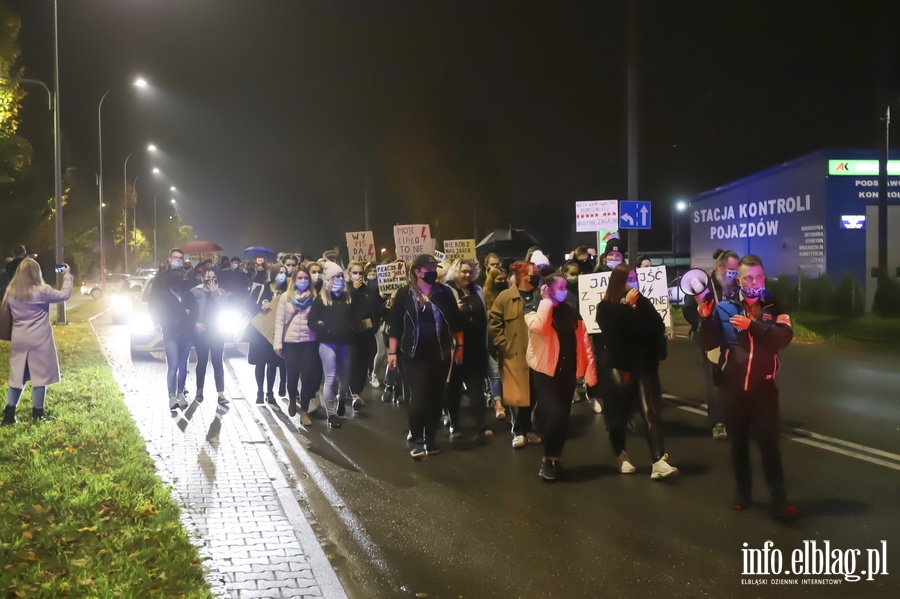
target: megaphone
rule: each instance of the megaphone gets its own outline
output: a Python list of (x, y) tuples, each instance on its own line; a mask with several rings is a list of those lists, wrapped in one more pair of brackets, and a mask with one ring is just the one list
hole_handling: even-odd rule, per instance
[(709, 278), (709, 274), (701, 269), (691, 269), (682, 276), (679, 285), (683, 293), (687, 296), (696, 296), (704, 293), (707, 289)]

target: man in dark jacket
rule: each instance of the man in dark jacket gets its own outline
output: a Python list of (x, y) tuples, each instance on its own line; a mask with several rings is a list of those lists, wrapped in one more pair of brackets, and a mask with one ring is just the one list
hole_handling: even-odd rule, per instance
[(750, 505), (752, 486), (749, 446), (751, 431), (759, 446), (765, 478), (770, 492), (774, 514), (780, 518), (793, 518), (797, 509), (787, 504), (779, 442), (780, 425), (778, 391), (774, 379), (779, 369), (778, 351), (791, 343), (793, 332), (790, 317), (779, 308), (765, 291), (765, 275), (761, 261), (756, 255), (747, 255), (739, 262), (738, 271), (739, 293), (732, 298), (715, 304), (707, 297), (697, 309), (701, 317), (700, 334), (706, 349), (720, 348), (721, 354), (718, 366), (720, 382), (725, 401), (725, 418), (732, 445), (731, 452), (737, 494), (732, 507), (741, 511)]
[(22, 245), (16, 245), (13, 249), (13, 259), (6, 263), (3, 271), (0, 275), (0, 298), (4, 295), (7, 287), (18, 269), (19, 264), (23, 261), (27, 254), (26, 248)]

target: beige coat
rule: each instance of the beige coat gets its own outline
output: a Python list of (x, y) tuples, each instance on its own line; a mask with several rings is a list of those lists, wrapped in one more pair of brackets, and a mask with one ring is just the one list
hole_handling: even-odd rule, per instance
[(495, 345), (498, 349), (498, 358), (502, 385), (503, 403), (510, 406), (530, 406), (529, 367), (526, 360), (528, 345), (528, 330), (524, 317), (525, 303), (516, 287), (512, 287), (499, 294), (490, 310), (490, 327)]
[[(50, 304), (67, 301), (71, 295), (73, 287), (73, 275), (67, 274), (64, 278), (62, 289), (58, 291), (49, 286), (34, 289), (32, 297), (27, 300), (18, 300), (11, 297), (7, 298), (11, 310), (13, 323), (10, 347), (10, 363), (9, 386), (15, 388), (23, 388), (26, 381), (31, 380), (33, 386), (45, 386), (59, 382), (60, 378), (58, 357), (49, 316)], [(27, 364), (29, 378), (24, 377)]]

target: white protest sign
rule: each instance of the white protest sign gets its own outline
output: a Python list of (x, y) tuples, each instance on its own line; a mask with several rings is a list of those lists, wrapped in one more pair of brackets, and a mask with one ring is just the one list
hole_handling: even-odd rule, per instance
[(618, 200), (591, 200), (587, 201), (576, 201), (576, 232), (594, 232), (604, 230), (617, 230), (619, 225), (618, 206)]
[(377, 281), (380, 294), (385, 297), (389, 296), (396, 290), (408, 284), (405, 261), (397, 261), (389, 264), (380, 264), (376, 266), (377, 272)]
[(434, 250), (434, 240), (430, 232), (430, 226), (426, 224), (418, 224), (414, 225), (396, 225), (394, 228), (394, 235), (397, 260), (411, 261), (422, 254), (433, 254)]
[[(655, 266), (646, 268), (638, 268), (637, 271), (641, 294), (652, 303), (662, 319), (668, 333), (672, 330), (671, 314), (669, 307), (666, 266)], [(579, 276), (579, 310), (589, 333), (597, 333), (601, 332), (596, 322), (596, 309), (607, 289), (611, 272), (603, 272)]]
[(476, 243), (475, 239), (460, 239), (456, 240), (444, 240), (444, 252), (448, 260), (452, 260), (467, 259), (472, 260), (476, 259), (475, 247)]
[(358, 232), (345, 232), (350, 261), (374, 262), (376, 257), (373, 232), (369, 231), (362, 231)]
[(445, 262), (443, 261), (447, 260), (447, 256), (442, 252), (435, 250), (433, 253), (434, 257), (440, 262)]

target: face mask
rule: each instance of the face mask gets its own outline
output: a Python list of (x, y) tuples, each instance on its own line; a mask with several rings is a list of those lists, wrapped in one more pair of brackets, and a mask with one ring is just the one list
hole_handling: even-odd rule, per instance
[(738, 274), (737, 270), (726, 270), (725, 274), (725, 278), (732, 281), (736, 279)]
[(760, 287), (758, 288), (742, 288), (741, 291), (745, 298), (750, 299), (757, 299), (761, 297), (765, 291), (765, 287)]
[(577, 275), (566, 275), (565, 278), (567, 282), (572, 283), (577, 282), (578, 278)]
[(438, 276), (436, 271), (428, 271), (423, 273), (421, 278), (425, 283), (430, 285), (434, 284), (437, 280)]
[(310, 277), (313, 282), (318, 282), (320, 279), (320, 273), (312, 273), (311, 272)]
[(294, 269), (294, 267), (292, 266), (286, 266), (286, 270), (288, 275), (290, 275), (293, 273)]
[(170, 262), (171, 268), (175, 270), (182, 269), (184, 264), (182, 260), (173, 260)]
[(614, 269), (616, 267), (621, 264), (621, 261), (607, 261), (607, 265), (610, 269)]
[(310, 281), (306, 279), (299, 279), (295, 281), (295, 286), (298, 291), (303, 292), (307, 290), (309, 286)]
[(282, 284), (286, 282), (287, 277), (285, 273), (279, 273), (276, 277), (276, 281), (278, 284)]
[(564, 289), (555, 292), (554, 297), (555, 301), (558, 303), (564, 302), (568, 294), (568, 290)]
[(540, 275), (531, 275), (529, 279), (530, 284), (534, 287), (537, 287), (540, 283)]
[(376, 281), (377, 279), (377, 275), (375, 274), (369, 274), (371, 275), (367, 275), (367, 280), (370, 281)]
[(345, 281), (342, 279), (334, 279), (332, 283), (332, 291), (339, 294), (343, 292), (345, 284)]
[(350, 276), (352, 281), (355, 281), (360, 279), (361, 275), (358, 273), (352, 273)]
[(638, 290), (640, 289), (640, 285), (639, 281), (627, 281), (626, 283), (629, 288)]
[(502, 281), (500, 282), (495, 282), (494, 287), (498, 292), (506, 291), (509, 287), (509, 283), (506, 281)]

